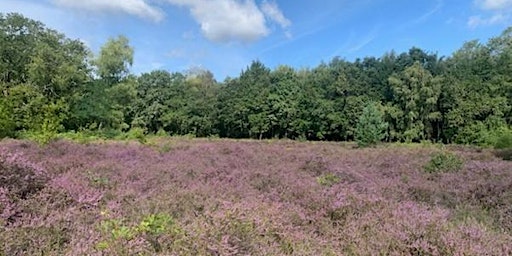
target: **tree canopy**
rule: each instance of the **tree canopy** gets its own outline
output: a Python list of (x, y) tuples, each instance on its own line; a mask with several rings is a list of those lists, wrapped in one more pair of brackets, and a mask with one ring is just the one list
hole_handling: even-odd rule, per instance
[(127, 131), (133, 128), (141, 129), (148, 133), (164, 132), (171, 135), (217, 136), (235, 138), (278, 138), (349, 141), (360, 139), (372, 126), (378, 140), (416, 142), (424, 140), (448, 143), (487, 144), (494, 133), (509, 129), (512, 122), (512, 27), (485, 43), (475, 40), (464, 44), (450, 56), (442, 56), (414, 47), (405, 53), (388, 52), (379, 57), (367, 57), (350, 61), (337, 57), (309, 69), (298, 69), (283, 65), (272, 70), (256, 59), (236, 77), (217, 82), (209, 70), (195, 68), (182, 72), (158, 70), (136, 75), (129, 70), (133, 62), (134, 50), (125, 36), (111, 37), (95, 55), (81, 41), (72, 39), (38, 22), (13, 13), (0, 15), (0, 137), (20, 137), (32, 133), (55, 133), (67, 131)]

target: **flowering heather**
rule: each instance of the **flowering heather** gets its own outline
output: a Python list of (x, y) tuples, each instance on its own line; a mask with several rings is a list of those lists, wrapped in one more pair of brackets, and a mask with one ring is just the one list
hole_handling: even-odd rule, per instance
[(512, 255), (512, 162), (495, 157), (491, 152), (462, 148), (444, 149), (463, 160), (462, 168), (455, 172), (427, 172), (424, 168), (439, 149), (435, 147), (419, 147), (392, 146), (377, 148), (355, 149), (342, 144), (282, 141), (189, 140), (168, 138), (151, 140), (146, 143), (105, 141), (86, 144), (79, 144), (62, 140), (43, 146), (24, 141), (5, 140), (0, 143), (0, 255), (380, 255)]

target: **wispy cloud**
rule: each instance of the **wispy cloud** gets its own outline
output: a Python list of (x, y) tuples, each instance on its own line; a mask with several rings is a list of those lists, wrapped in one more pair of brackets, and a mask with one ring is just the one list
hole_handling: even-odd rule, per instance
[(376, 27), (357, 42), (349, 47), (347, 51), (349, 52), (347, 53), (354, 53), (360, 50), (369, 44), (377, 38), (378, 32), (378, 28)]
[(279, 8), (276, 2), (273, 2), (263, 1), (261, 8), (264, 14), (271, 20), (279, 24), (282, 28), (286, 28), (290, 26), (292, 24), (290, 20), (286, 18), (282, 12)]
[(273, 50), (290, 44), (294, 42), (302, 39), (315, 34), (320, 31), (324, 29), (324, 27), (323, 26), (319, 26), (315, 28), (307, 31), (305, 31), (297, 35), (294, 35), (285, 33), (285, 37), (286, 36), (288, 40), (282, 40), (269, 46), (265, 48), (259, 52), (259, 55), (262, 55)]
[(441, 10), (444, 5), (444, 2), (441, 0), (437, 0), (436, 4), (433, 8), (429, 10), (419, 17), (412, 22), (415, 23), (420, 23), (424, 22), (429, 18), (436, 13)]
[(377, 39), (379, 34), (380, 29), (380, 25), (377, 25), (371, 30), (366, 34), (361, 35), (357, 35), (352, 29), (349, 34), (347, 40), (328, 57), (331, 58), (339, 56), (343, 54), (352, 54), (356, 53), (373, 42), (373, 41)]
[(156, 7), (151, 5), (145, 0), (52, 0), (53, 4), (59, 7), (72, 9), (83, 10), (91, 12), (120, 12), (141, 17), (139, 18), (149, 19), (157, 22), (162, 20), (165, 16), (163, 11)]
[(207, 48), (192, 49), (188, 47), (178, 47), (169, 51), (165, 56), (172, 59), (181, 59), (194, 60), (198, 60), (203, 59), (209, 55)]

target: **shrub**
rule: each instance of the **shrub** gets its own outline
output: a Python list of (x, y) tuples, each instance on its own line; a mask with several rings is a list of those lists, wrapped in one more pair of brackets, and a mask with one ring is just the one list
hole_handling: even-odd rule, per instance
[(496, 141), (494, 147), (496, 149), (512, 149), (512, 131), (506, 131), (508, 132), (503, 132), (501, 135), (497, 136)]
[(12, 116), (12, 112), (6, 107), (4, 103), (0, 99), (0, 138), (9, 137), (13, 137), (15, 133), (16, 124)]
[(155, 135), (158, 137), (164, 137), (168, 136), (168, 134), (165, 130), (161, 128), (161, 129), (158, 130)]
[(508, 161), (512, 160), (512, 148), (508, 148), (510, 149), (504, 149), (496, 150), (495, 153), (496, 156), (502, 158), (504, 160), (508, 160)]
[(434, 173), (453, 172), (458, 171), (462, 168), (463, 164), (463, 160), (455, 154), (445, 151), (441, 151), (433, 154), (430, 160), (424, 167), (424, 171), (428, 173)]
[(58, 138), (58, 136), (57, 132), (51, 131), (43, 131), (45, 130), (37, 131), (31, 130), (25, 131), (25, 130), (17, 133), (17, 137), (21, 138), (22, 139), (27, 139), (33, 141), (42, 146), (48, 144)]
[(179, 231), (175, 226), (175, 222), (173, 218), (169, 214), (163, 213), (159, 213), (157, 214), (152, 214), (145, 217), (136, 228), (137, 231), (145, 235), (145, 239), (150, 243), (152, 247), (155, 252), (159, 252), (163, 249), (161, 243), (159, 240), (160, 236), (168, 232), (173, 231)]
[(502, 158), (504, 160), (512, 160), (512, 132), (511, 130), (507, 130), (503, 132), (498, 136), (496, 136), (496, 140), (494, 144), (495, 151), (495, 155), (498, 157)]
[[(129, 242), (136, 239), (141, 238), (149, 243), (153, 251), (159, 253), (162, 249), (162, 245), (160, 239), (160, 237), (166, 234), (169, 235), (177, 235), (181, 231), (177, 226), (173, 218), (169, 214), (163, 213), (145, 215), (143, 219), (138, 225), (129, 225), (125, 219), (107, 218), (100, 223), (100, 230), (102, 234), (103, 240), (96, 244), (96, 249), (103, 252), (109, 252), (117, 254), (127, 253), (136, 248), (129, 248)], [(105, 213), (106, 217), (110, 217)], [(170, 243), (174, 241), (166, 241)]]
[(143, 128), (133, 127), (124, 135), (125, 138), (131, 140), (137, 140), (141, 143), (143, 144), (146, 142), (145, 131)]

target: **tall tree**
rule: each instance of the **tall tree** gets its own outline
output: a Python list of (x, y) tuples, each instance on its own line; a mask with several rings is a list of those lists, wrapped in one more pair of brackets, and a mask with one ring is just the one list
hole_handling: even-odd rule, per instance
[(129, 68), (132, 64), (133, 60), (133, 48), (130, 46), (127, 38), (123, 36), (115, 38), (110, 38), (101, 49), (97, 57), (92, 62), (95, 68), (98, 78), (82, 86), (79, 91), (80, 96), (75, 98), (71, 107), (72, 115), (70, 123), (74, 129), (85, 128), (128, 129), (130, 122), (133, 102), (136, 96), (136, 81), (135, 77), (129, 74)]
[(430, 72), (423, 68), (420, 62), (415, 62), (413, 65), (407, 68), (403, 72), (391, 76), (389, 80), (394, 92), (396, 104), (401, 108), (404, 114), (400, 117), (401, 129), (403, 132), (402, 138), (406, 141), (417, 141), (423, 139), (431, 139), (428, 136), (428, 131), (431, 126), (431, 121), (437, 120), (438, 116), (436, 107), (440, 92), (440, 88), (439, 84), (433, 77)]
[(37, 132), (46, 132), (55, 133), (64, 129), (63, 125), (66, 121), (70, 103), (76, 94), (77, 88), (88, 81), (90, 77), (88, 62), (89, 51), (80, 41), (68, 39), (64, 35), (45, 27), (42, 23), (28, 19), (18, 14), (9, 14), (5, 15), (0, 14), (0, 79), (2, 94), (5, 98), (2, 105), (4, 110), (10, 112), (10, 119), (14, 120), (16, 131), (30, 130)]
[(96, 68), (97, 75), (101, 78), (108, 81), (111, 84), (119, 82), (129, 75), (129, 70), (133, 62), (134, 49), (129, 44), (129, 39), (121, 35), (116, 38), (109, 38), (107, 42), (102, 46), (99, 54), (94, 61)]

